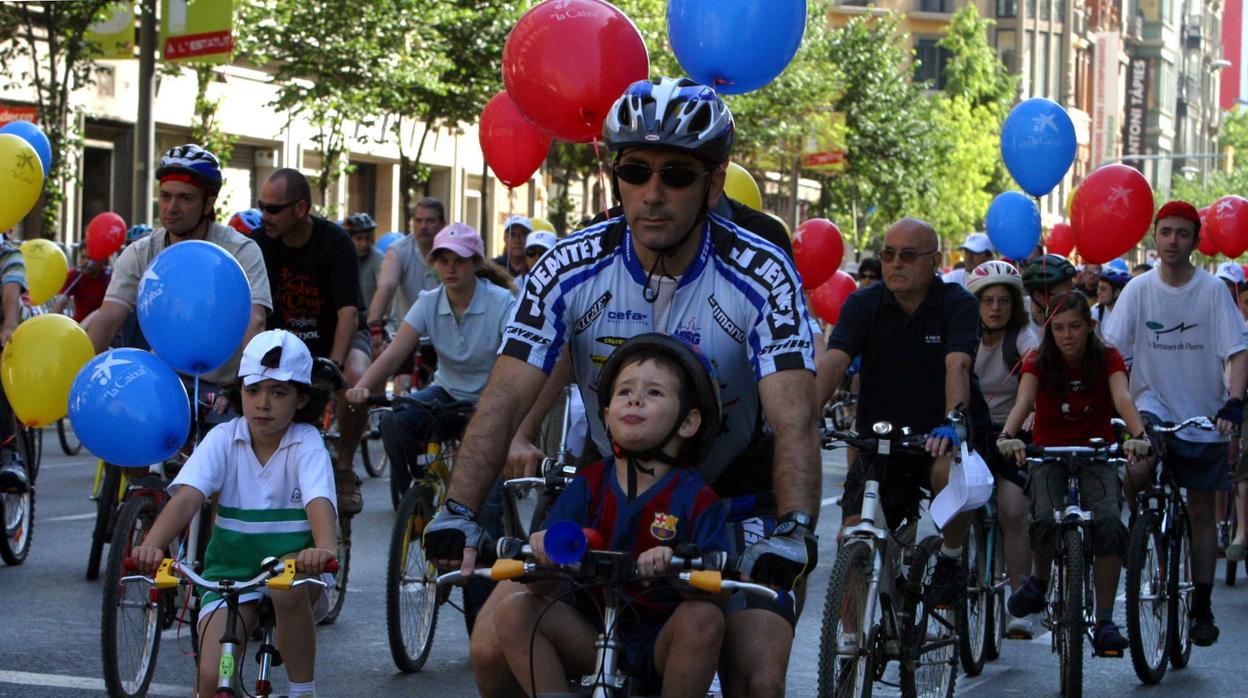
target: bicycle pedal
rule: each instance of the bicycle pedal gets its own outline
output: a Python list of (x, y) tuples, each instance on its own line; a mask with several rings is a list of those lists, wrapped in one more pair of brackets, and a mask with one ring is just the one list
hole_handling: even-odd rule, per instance
[(1124, 652), (1121, 650), (1095, 650), (1093, 654), (1097, 657), (1110, 658), (1120, 658), (1124, 656)]

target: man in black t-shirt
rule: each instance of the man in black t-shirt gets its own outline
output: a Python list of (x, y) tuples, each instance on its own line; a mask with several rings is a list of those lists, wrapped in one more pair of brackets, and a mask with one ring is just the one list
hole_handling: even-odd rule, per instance
[[(311, 191), (306, 177), (295, 169), (283, 168), (273, 173), (263, 186), (258, 206), (262, 213), (263, 234), (255, 236), (264, 257), (274, 303), (267, 329), (286, 329), (302, 339), (315, 357), (326, 357), (334, 361), (343, 372), (347, 385), (354, 385), (371, 363), (371, 340), (365, 325), (354, 244), (346, 232), (330, 221), (310, 214)], [(339, 450), (334, 464), (339, 513), (351, 515), (362, 510), (359, 482), (352, 469), (355, 452), (367, 422), (367, 411), (349, 408), (347, 401), (338, 397)]]

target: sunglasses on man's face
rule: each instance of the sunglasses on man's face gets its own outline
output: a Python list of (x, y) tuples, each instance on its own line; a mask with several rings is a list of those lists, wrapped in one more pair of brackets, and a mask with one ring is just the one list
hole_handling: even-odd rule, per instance
[(701, 177), (710, 173), (705, 170), (699, 171), (685, 165), (670, 165), (655, 169), (645, 163), (631, 162), (617, 164), (614, 168), (614, 173), (622, 181), (635, 186), (643, 185), (649, 182), (653, 174), (657, 172), (663, 184), (671, 188), (683, 188), (692, 184)]
[(880, 251), (879, 257), (883, 263), (892, 263), (895, 258), (899, 258), (903, 264), (913, 264), (921, 257), (932, 254), (939, 250), (932, 250), (921, 252), (911, 248), (905, 248), (898, 250), (888, 247)]
[(287, 208), (297, 203), (300, 200), (293, 200), (282, 204), (270, 203), (266, 203), (262, 201), (257, 201), (257, 208), (272, 215), (278, 214)]

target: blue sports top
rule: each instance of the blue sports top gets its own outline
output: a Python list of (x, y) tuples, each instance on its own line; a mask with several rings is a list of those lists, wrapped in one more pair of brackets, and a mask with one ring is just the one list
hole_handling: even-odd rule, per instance
[(797, 272), (789, 258), (778, 247), (712, 213), (702, 227), (700, 250), (679, 281), (663, 326), (656, 326), (653, 306), (643, 295), (648, 278), (633, 249), (630, 230), (622, 217), (607, 220), (567, 237), (542, 256), (527, 276), (522, 294), (504, 334), (500, 354), (523, 360), (550, 374), (565, 344), (569, 344), (575, 379), (584, 400), (592, 437), (600, 453), (612, 453), (600, 416), (596, 385), (599, 371), (612, 351), (633, 335), (660, 331), (680, 338), (709, 359), (718, 376), (724, 413), (722, 434), (699, 464), (699, 472), (711, 483), (755, 440), (762, 423), (757, 382), (781, 370), (814, 370), (811, 324)]

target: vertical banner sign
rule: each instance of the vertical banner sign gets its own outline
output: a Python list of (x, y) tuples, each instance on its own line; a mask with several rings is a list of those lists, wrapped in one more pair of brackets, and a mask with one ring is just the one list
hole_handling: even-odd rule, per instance
[(86, 35), (86, 40), (99, 48), (99, 59), (135, 59), (135, 25), (134, 6), (132, 2), (114, 2), (103, 9), (99, 20), (89, 25)]
[(809, 120), (809, 130), (802, 149), (802, 168), (834, 173), (843, 171), (846, 165), (846, 129), (844, 112), (826, 112), (814, 113)]
[(1118, 97), (1118, 57), (1121, 51), (1121, 36), (1115, 32), (1103, 32), (1096, 35), (1095, 72), (1093, 99), (1091, 158), (1091, 164), (1093, 168), (1106, 161), (1114, 158), (1120, 121), (1120, 103)]
[[(1129, 67), (1126, 95), (1126, 104), (1122, 135), (1124, 156), (1132, 154), (1143, 154), (1147, 153), (1146, 132), (1148, 117), (1148, 101), (1150, 82), (1150, 65), (1147, 57), (1132, 56)], [(1123, 163), (1142, 171), (1143, 167), (1142, 161), (1126, 158)]]
[(164, 60), (171, 62), (188, 62), (225, 64), (229, 61), (234, 42), (232, 34), (233, 12), (233, 0), (161, 0), (161, 26), (160, 43)]

